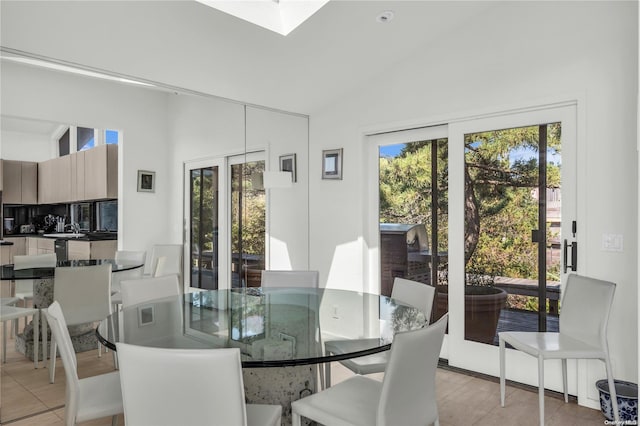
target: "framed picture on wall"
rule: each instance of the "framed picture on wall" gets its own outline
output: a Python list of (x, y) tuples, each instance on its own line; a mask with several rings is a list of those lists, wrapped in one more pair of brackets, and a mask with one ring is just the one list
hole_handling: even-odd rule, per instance
[(323, 150), (322, 157), (322, 179), (335, 179), (342, 180), (342, 153), (343, 149)]
[(297, 182), (296, 171), (296, 153), (283, 155), (279, 157), (280, 167), (280, 171), (287, 171), (291, 172), (292, 182)]
[(151, 171), (142, 170), (138, 170), (137, 189), (138, 192), (155, 192), (155, 172)]

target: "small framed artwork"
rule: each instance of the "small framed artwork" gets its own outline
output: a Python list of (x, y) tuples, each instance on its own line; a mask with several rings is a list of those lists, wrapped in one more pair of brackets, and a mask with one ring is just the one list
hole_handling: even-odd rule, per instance
[(280, 171), (285, 171), (291, 172), (292, 182), (297, 182), (296, 171), (296, 153), (283, 155), (279, 157), (280, 167)]
[(335, 179), (342, 180), (342, 153), (343, 149), (323, 150), (322, 157), (322, 179)]
[(155, 172), (151, 171), (142, 170), (138, 170), (137, 189), (138, 192), (155, 192)]
[(155, 321), (155, 312), (154, 305), (147, 305), (138, 307), (138, 323), (140, 327), (153, 324)]

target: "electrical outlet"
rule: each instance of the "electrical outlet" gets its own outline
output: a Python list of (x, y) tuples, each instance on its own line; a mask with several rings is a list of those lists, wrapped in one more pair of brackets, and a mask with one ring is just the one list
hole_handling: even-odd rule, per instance
[(623, 235), (619, 234), (602, 234), (602, 250), (606, 251), (619, 252), (623, 252)]

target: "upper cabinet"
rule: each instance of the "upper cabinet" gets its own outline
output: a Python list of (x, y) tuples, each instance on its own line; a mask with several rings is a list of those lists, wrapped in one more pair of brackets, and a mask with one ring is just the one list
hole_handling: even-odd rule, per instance
[(117, 185), (118, 187), (117, 166), (117, 145), (102, 145), (84, 152), (84, 199), (88, 200), (117, 198)]
[(8, 204), (38, 204), (38, 163), (34, 162), (29, 162), (6, 160), (2, 160), (1, 165), (3, 199), (3, 203)]
[(39, 163), (38, 184), (38, 204), (46, 204), (117, 198), (117, 145), (101, 145), (97, 147)]
[(38, 184), (38, 203), (43, 204), (62, 203), (71, 201), (71, 157), (67, 155), (39, 163)]

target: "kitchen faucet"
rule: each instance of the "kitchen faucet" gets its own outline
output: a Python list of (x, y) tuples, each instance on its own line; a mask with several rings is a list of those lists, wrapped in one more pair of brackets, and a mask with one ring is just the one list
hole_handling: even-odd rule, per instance
[(70, 223), (66, 225), (65, 226), (65, 230), (67, 227), (71, 227), (73, 233), (78, 234), (80, 230), (79, 225), (78, 223), (72, 222), (74, 223)]

